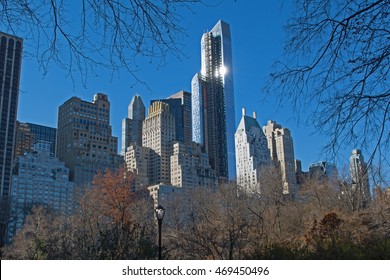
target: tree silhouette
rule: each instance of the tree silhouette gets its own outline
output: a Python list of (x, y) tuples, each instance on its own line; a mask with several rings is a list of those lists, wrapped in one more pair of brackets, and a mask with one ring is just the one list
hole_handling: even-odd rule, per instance
[(328, 1), (296, 0), (292, 16), (286, 27), (287, 40), (284, 50), (286, 56), (275, 64), (266, 90), (272, 94), (277, 93), (280, 102), (290, 102), (298, 115), (311, 109), (307, 122), (314, 125), (317, 130), (330, 138), (324, 150), (336, 157), (340, 148), (351, 145), (371, 151), (369, 163), (376, 154), (385, 162), (388, 155), (390, 139), (390, 90), (389, 86), (390, 72), (390, 0), (371, 1), (367, 0), (351, 1), (344, 0)]
[(84, 83), (90, 74), (94, 74), (97, 67), (102, 67), (114, 71), (125, 69), (137, 80), (137, 59), (141, 57), (156, 58), (162, 63), (168, 52), (178, 56), (182, 55), (182, 47), (179, 42), (185, 31), (182, 14), (186, 10), (190, 10), (193, 5), (204, 2), (204, 0), (130, 0), (126, 1), (112, 0), (87, 0), (77, 1), (77, 4), (64, 1), (48, 0), (8, 0), (0, 2), (0, 30), (22, 37), (29, 48), (24, 48), (24, 53), (28, 53), (37, 59), (44, 73), (48, 72), (49, 66), (53, 63), (66, 71), (73, 79), (78, 73)]

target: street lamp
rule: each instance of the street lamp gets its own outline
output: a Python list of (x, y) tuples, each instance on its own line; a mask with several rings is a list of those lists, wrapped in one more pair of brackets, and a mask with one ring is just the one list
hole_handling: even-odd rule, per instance
[(159, 238), (158, 242), (159, 248), (159, 260), (161, 260), (161, 233), (162, 223), (165, 213), (165, 209), (160, 205), (158, 205), (158, 206), (155, 210), (156, 217), (158, 222), (159, 234)]

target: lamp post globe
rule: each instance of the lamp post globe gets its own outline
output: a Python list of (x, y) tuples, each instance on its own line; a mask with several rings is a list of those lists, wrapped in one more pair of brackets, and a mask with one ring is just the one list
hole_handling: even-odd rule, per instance
[(158, 242), (159, 250), (159, 260), (163, 259), (162, 258), (161, 252), (162, 250), (161, 240), (162, 232), (161, 230), (162, 226), (162, 222), (165, 215), (165, 209), (160, 205), (158, 205), (155, 210), (156, 217), (158, 222), (159, 236)]
[(165, 215), (165, 209), (160, 205), (158, 205), (155, 210), (157, 220), (160, 221), (162, 221)]

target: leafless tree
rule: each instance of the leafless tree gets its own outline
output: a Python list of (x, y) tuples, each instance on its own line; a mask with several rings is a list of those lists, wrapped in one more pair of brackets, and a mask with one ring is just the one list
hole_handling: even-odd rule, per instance
[(0, 2), (0, 30), (22, 37), (26, 46), (23, 51), (36, 58), (45, 74), (53, 63), (65, 70), (73, 79), (78, 73), (85, 84), (88, 74), (94, 74), (97, 67), (102, 67), (115, 71), (125, 69), (137, 80), (137, 59), (143, 57), (151, 60), (158, 59), (160, 64), (164, 62), (164, 58), (169, 52), (177, 56), (182, 56), (182, 46), (180, 42), (185, 34), (182, 13), (189, 10), (196, 4), (204, 3), (208, 0), (85, 0), (74, 2), (59, 0), (8, 0)]
[(314, 124), (315, 129), (330, 138), (323, 151), (335, 158), (340, 148), (351, 145), (371, 151), (369, 163), (376, 155), (388, 164), (387, 159), (390, 141), (390, 66), (390, 0), (371, 1), (367, 0), (350, 1), (346, 0), (297, 0), (293, 2), (295, 8), (286, 27), (287, 41), (284, 49), (285, 57), (275, 63), (271, 77), (265, 89), (272, 94), (277, 93), (280, 102), (290, 102), (298, 116), (311, 108), (307, 123)]
[(43, 207), (33, 208), (31, 214), (26, 219), (23, 226), (12, 239), (12, 243), (3, 249), (3, 257), (7, 259), (139, 259), (154, 258), (156, 250), (154, 242), (153, 217), (153, 202), (150, 198), (149, 193), (142, 191), (135, 193), (131, 192), (131, 174), (127, 174), (125, 179), (123, 178), (124, 170), (115, 173), (107, 171), (105, 175), (99, 174), (93, 179), (93, 188), (87, 191), (80, 201), (78, 209), (70, 216), (61, 215)]

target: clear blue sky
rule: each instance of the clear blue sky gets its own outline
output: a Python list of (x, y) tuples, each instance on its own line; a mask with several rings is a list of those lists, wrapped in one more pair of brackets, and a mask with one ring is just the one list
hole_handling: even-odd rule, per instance
[[(141, 95), (147, 108), (151, 99), (164, 98), (181, 90), (191, 91), (191, 79), (200, 69), (200, 40), (203, 33), (210, 30), (221, 19), (230, 24), (232, 41), (236, 118), (236, 126), (240, 120), (242, 107), (246, 107), (248, 116), (255, 110), (261, 127), (271, 119), (290, 129), (294, 140), (295, 157), (302, 160), (302, 169), (307, 170), (309, 164), (323, 159), (321, 155), (321, 147), (326, 140), (318, 135), (312, 135), (313, 128), (305, 126), (304, 121), (298, 122), (288, 106), (279, 107), (273, 98), (269, 98), (266, 102), (262, 101), (264, 96), (261, 90), (268, 75), (272, 64), (282, 53), (284, 38), (283, 28), (289, 15), (289, 7), (281, 4), (286, 1), (250, 0), (224, 0), (218, 7), (195, 6), (194, 13), (186, 12), (184, 23), (187, 28), (187, 35), (182, 42), (185, 46), (186, 57), (181, 59), (171, 56), (166, 57), (166, 65), (159, 67), (157, 62), (152, 64), (146, 63), (138, 74), (148, 85), (149, 89), (142, 85), (133, 85), (133, 81), (125, 71), (113, 77), (108, 73), (103, 73), (98, 77), (88, 80), (85, 88), (79, 83), (73, 84), (65, 71), (52, 66), (44, 78), (34, 59), (24, 59), (22, 65), (21, 92), (19, 100), (18, 121), (29, 122), (56, 127), (58, 106), (74, 95), (86, 100), (91, 101), (95, 93), (102, 92), (107, 94), (111, 103), (111, 122), (114, 136), (121, 137), (121, 120), (127, 116), (127, 107), (133, 95), (137, 94)], [(348, 164), (349, 151), (345, 151), (345, 164)]]

